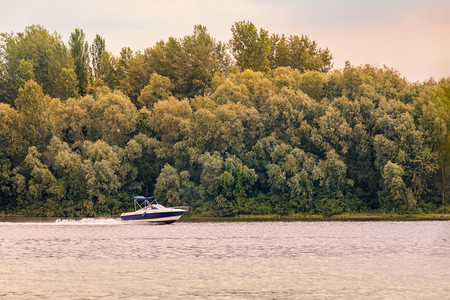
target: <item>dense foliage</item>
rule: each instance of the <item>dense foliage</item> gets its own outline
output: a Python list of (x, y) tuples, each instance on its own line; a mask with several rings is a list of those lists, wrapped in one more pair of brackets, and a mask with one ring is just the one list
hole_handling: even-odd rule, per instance
[(227, 216), (242, 214), (288, 214), (297, 213), (329, 215), (375, 209), (400, 213), (426, 212), (446, 208), (450, 151), (450, 78), (411, 84), (389, 67), (351, 66), (348, 62), (344, 69), (331, 71), (332, 54), (305, 36), (272, 35), (248, 22), (237, 22), (231, 27), (232, 39), (226, 44), (217, 41), (208, 34), (206, 27), (197, 25), (191, 35), (159, 42), (142, 53), (124, 47), (118, 57), (107, 51), (105, 40), (97, 34), (90, 47), (82, 30), (76, 29), (66, 46), (57, 33), (51, 34), (41, 26), (28, 26), (23, 33), (0, 35), (0, 212), (37, 216), (86, 216), (118, 214), (131, 208), (131, 196), (156, 194), (164, 205), (188, 204), (197, 214)]

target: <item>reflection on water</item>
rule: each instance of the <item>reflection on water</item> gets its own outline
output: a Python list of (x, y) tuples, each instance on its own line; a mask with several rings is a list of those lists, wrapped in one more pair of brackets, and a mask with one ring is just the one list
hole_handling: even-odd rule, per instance
[(59, 220), (49, 223), (15, 223), (0, 222), (0, 298), (59, 298), (82, 299), (114, 298), (243, 299), (315, 299), (319, 298), (354, 299), (446, 299), (450, 293), (450, 222), (267, 222), (233, 223), (178, 223), (166, 226), (126, 225), (115, 219), (84, 219), (79, 221)]

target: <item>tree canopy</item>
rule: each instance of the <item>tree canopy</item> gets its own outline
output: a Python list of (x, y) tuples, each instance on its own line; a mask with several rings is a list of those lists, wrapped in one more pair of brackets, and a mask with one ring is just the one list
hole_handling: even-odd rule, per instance
[(0, 212), (30, 216), (80, 216), (113, 215), (131, 209), (133, 195), (157, 195), (163, 204), (190, 206), (194, 213), (209, 216), (232, 216), (242, 214), (315, 214), (330, 215), (376, 209), (388, 212), (411, 213), (448, 210), (450, 154), (450, 78), (411, 83), (390, 67), (354, 66), (348, 62), (342, 70), (332, 70), (332, 53), (304, 35), (272, 34), (248, 21), (239, 21), (231, 26), (232, 39), (226, 43), (215, 40), (203, 25), (195, 25), (192, 33), (180, 38), (170, 37), (142, 51), (134, 51), (125, 46), (117, 57), (107, 50), (105, 40), (98, 34), (90, 47), (82, 29), (75, 29), (66, 45), (57, 33), (50, 34), (43, 26), (31, 25), (23, 33), (1, 33), (0, 55)]

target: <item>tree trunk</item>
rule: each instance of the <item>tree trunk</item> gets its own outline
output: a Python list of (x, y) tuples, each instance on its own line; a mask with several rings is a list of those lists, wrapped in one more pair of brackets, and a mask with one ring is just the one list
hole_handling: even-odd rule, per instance
[(143, 174), (141, 174), (141, 176), (143, 180), (145, 187), (146, 193), (145, 191), (145, 196), (149, 196), (148, 193), (148, 187), (147, 183)]

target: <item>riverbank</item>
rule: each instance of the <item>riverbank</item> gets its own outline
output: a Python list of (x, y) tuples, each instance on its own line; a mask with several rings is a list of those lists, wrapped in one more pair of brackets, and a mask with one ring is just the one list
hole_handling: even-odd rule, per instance
[(400, 215), (396, 214), (372, 213), (355, 213), (353, 214), (345, 214), (332, 216), (314, 215), (307, 215), (299, 214), (282, 216), (280, 215), (242, 215), (231, 217), (209, 217), (197, 215), (188, 215), (181, 218), (179, 222), (229, 222), (274, 221), (406, 221), (439, 220), (450, 221), (450, 214), (440, 214), (438, 213), (422, 214)]
[[(177, 222), (250, 222), (273, 221), (302, 221), (306, 222), (313, 221), (428, 221), (432, 220), (439, 221), (450, 221), (450, 214), (431, 213), (429, 214), (415, 214), (405, 215), (378, 213), (355, 213), (351, 214), (345, 214), (332, 216), (314, 215), (306, 215), (302, 214), (288, 215), (283, 216), (270, 214), (268, 215), (240, 215), (232, 217), (214, 217), (198, 215), (185, 215)], [(88, 218), (86, 217), (27, 217), (16, 215), (8, 215), (4, 214), (0, 216), (0, 222), (55, 222), (59, 220), (80, 220)], [(94, 219), (113, 218), (119, 218), (119, 216), (98, 216)]]

